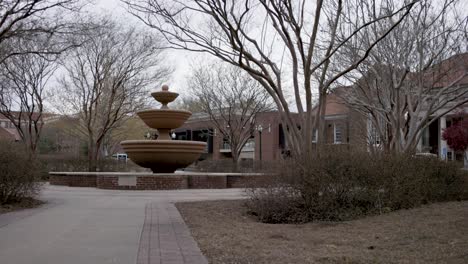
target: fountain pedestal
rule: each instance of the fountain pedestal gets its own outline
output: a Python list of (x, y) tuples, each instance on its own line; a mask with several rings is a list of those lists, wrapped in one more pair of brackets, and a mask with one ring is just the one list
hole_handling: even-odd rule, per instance
[(149, 168), (155, 173), (171, 173), (178, 169), (186, 167), (198, 159), (206, 148), (206, 142), (190, 141), (181, 141), (172, 140), (170, 136), (171, 130), (182, 126), (191, 115), (190, 111), (169, 109), (167, 104), (175, 100), (179, 94), (168, 91), (167, 85), (163, 85), (162, 90), (151, 94), (163, 106), (159, 109), (148, 110), (138, 112), (137, 115), (150, 127), (158, 130), (160, 136), (155, 140), (130, 140), (122, 141), (121, 145), (131, 160), (142, 167)]

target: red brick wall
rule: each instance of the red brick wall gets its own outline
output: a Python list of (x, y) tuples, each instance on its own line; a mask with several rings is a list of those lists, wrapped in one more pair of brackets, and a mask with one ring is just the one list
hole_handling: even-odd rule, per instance
[[(235, 188), (264, 187), (271, 183), (274, 180), (272, 175), (232, 174), (222, 174), (210, 175), (196, 174), (166, 175), (144, 174), (143, 175), (135, 174), (136, 178), (136, 186), (119, 185), (119, 175), (107, 174), (88, 174), (84, 173), (83, 175), (77, 174), (50, 174), (50, 185), (61, 185), (75, 187), (96, 187), (102, 189), (131, 190), (164, 190), (187, 189), (212, 189)], [(120, 175), (123, 176), (134, 176), (132, 175)]]
[(61, 185), (73, 187), (97, 187), (96, 180), (96, 176), (94, 175), (50, 175), (49, 180), (50, 184), (53, 185)]
[(272, 183), (273, 179), (271, 175), (229, 175), (227, 178), (227, 188), (252, 188), (265, 187)]
[(101, 175), (97, 176), (97, 188), (104, 189), (130, 190), (163, 190), (184, 189), (188, 189), (188, 182), (186, 176), (156, 176), (152, 175), (144, 176), (138, 176), (137, 179), (136, 186), (131, 186), (119, 185), (118, 180), (119, 176)]
[(137, 188), (141, 190), (161, 190), (182, 189), (188, 189), (188, 181), (187, 176), (178, 176), (157, 176), (137, 177)]
[(205, 175), (190, 175), (188, 178), (188, 188), (191, 189), (220, 189), (227, 188), (227, 178), (228, 177), (219, 175), (215, 176)]

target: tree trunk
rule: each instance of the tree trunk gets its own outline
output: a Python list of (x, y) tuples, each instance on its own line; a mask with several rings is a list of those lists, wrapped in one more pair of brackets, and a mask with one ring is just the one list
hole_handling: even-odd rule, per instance
[(240, 153), (237, 153), (237, 150), (233, 150), (233, 148), (231, 148), (232, 158), (233, 165), (232, 169), (233, 167), (233, 172), (238, 172), (239, 170), (238, 162)]
[(89, 172), (96, 172), (97, 170), (97, 166), (98, 154), (97, 156), (98, 149), (95, 143), (93, 142), (89, 142), (88, 145), (88, 168)]

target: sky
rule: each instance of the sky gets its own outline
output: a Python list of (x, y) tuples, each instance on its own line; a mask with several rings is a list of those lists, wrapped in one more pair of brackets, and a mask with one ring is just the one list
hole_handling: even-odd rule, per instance
[[(165, 83), (169, 85), (171, 90), (180, 93), (182, 97), (189, 97), (190, 88), (186, 84), (186, 80), (191, 70), (191, 65), (195, 65), (200, 61), (206, 61), (209, 56), (207, 55), (185, 51), (177, 50), (166, 50), (166, 59), (165, 63), (174, 70), (171, 78)], [(124, 23), (131, 24), (141, 27), (145, 30), (152, 31), (156, 34), (156, 30), (149, 27), (132, 15), (127, 12), (125, 4), (118, 0), (90, 0), (93, 4), (88, 5), (86, 9), (88, 13), (99, 15), (111, 15), (118, 21), (123, 21)], [(468, 0), (462, 0), (461, 12), (467, 13), (468, 8)], [(153, 90), (159, 90), (163, 83), (155, 83), (153, 87), (150, 88)], [(288, 74), (287, 73), (283, 79), (287, 78)], [(277, 54), (282, 54), (282, 52), (278, 52)]]
[[(190, 65), (195, 63), (205, 57), (203, 54), (195, 54), (192, 52), (177, 50), (166, 50), (166, 62), (170, 67), (174, 69), (171, 79), (167, 81), (167, 83), (172, 91), (179, 92), (183, 96), (184, 90), (187, 96), (188, 88), (186, 85), (186, 78), (189, 73), (191, 68)], [(99, 14), (110, 14), (118, 21), (125, 21), (131, 24), (134, 24), (148, 30), (154, 30), (145, 25), (134, 16), (127, 12), (125, 5), (120, 0), (94, 0), (92, 4), (88, 6), (88, 12)], [(158, 90), (163, 84), (154, 84), (154, 89)]]

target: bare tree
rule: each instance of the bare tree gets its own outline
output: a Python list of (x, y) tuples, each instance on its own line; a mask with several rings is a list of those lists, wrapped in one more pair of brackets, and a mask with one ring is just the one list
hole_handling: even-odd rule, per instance
[(273, 104), (267, 92), (262, 88), (258, 82), (239, 68), (229, 65), (221, 65), (207, 65), (194, 69), (193, 73), (190, 79), (189, 85), (193, 90), (193, 94), (203, 112), (207, 113), (215, 128), (224, 138), (230, 146), (233, 162), (236, 167), (243, 148), (250, 138), (254, 135), (256, 123), (256, 118), (259, 113), (274, 110)]
[[(403, 20), (418, 0), (395, 3), (391, 0), (366, 2), (342, 0), (328, 1), (287, 0), (231, 1), (195, 0), (185, 1), (145, 0), (121, 0), (128, 4), (129, 11), (148, 25), (164, 35), (170, 48), (208, 53), (224, 61), (241, 68), (258, 81), (273, 99), (285, 125), (287, 138), (293, 154), (312, 154), (312, 139), (314, 128), (318, 127), (320, 131), (318, 141), (325, 142), (325, 132), (323, 119), (327, 91), (337, 79), (356, 68), (368, 55), (371, 49)], [(335, 56), (346, 43), (355, 43), (360, 49), (359, 57), (347, 64), (337, 63)], [(385, 22), (385, 30), (372, 37), (371, 44), (364, 46), (355, 41), (358, 33), (370, 25)], [(318, 118), (314, 118), (312, 111), (316, 100), (320, 109)], [(286, 95), (290, 90), (296, 100), (293, 105), (289, 105)], [(400, 6), (395, 12), (389, 12), (389, 6)], [(294, 109), (298, 110), (299, 122), (294, 115)]]
[[(64, 40), (64, 36), (69, 36), (76, 33), (76, 29), (73, 25), (67, 21), (67, 17), (80, 9), (87, 1), (71, 0), (0, 0), (0, 63), (12, 56), (29, 53), (40, 54), (58, 54), (70, 47), (74, 46), (74, 44)], [(17, 49), (17, 43), (34, 41), (38, 38), (49, 38), (54, 39), (53, 45), (43, 46), (29, 46), (30, 49)]]
[[(385, 40), (381, 41), (371, 53), (367, 61), (359, 67), (363, 76), (343, 98), (353, 107), (369, 117), (383, 144), (385, 150), (399, 152), (414, 152), (424, 129), (440, 117), (463, 105), (468, 102), (468, 54), (458, 54), (466, 50), (467, 18), (458, 16), (457, 12), (460, 8), (460, 1), (452, 0), (446, 0), (442, 3), (433, 4), (433, 1), (423, 1), (409, 13), (408, 19), (402, 22)], [(379, 24), (368, 28), (367, 34), (361, 35), (361, 42), (368, 42), (368, 35), (376, 34), (383, 29)], [(349, 47), (347, 55), (353, 55), (353, 47)]]
[[(55, 55), (41, 55), (30, 53), (23, 53), (16, 56), (9, 57), (0, 63), (1, 68), (0, 73), (0, 113), (7, 117), (17, 130), (19, 135), (33, 155), (36, 151), (37, 145), (39, 141), (44, 121), (44, 100), (46, 95), (48, 82), (58, 67), (57, 61), (58, 57)], [(25, 43), (16, 50), (37, 50), (50, 44), (46, 43), (37, 38), (36, 42)]]
[(170, 72), (164, 62), (158, 39), (132, 27), (126, 27), (104, 18), (96, 23), (102, 26), (91, 31), (84, 44), (70, 53), (65, 62), (66, 75), (61, 80), (61, 89), (60, 98), (69, 113), (77, 115), (80, 121), (76, 131), (87, 137), (89, 168), (90, 172), (96, 170), (103, 141), (110, 131), (120, 126), (125, 119), (135, 112), (145, 107), (147, 103), (149, 85), (159, 82), (166, 78)]

